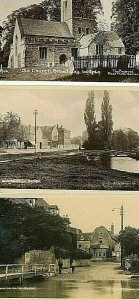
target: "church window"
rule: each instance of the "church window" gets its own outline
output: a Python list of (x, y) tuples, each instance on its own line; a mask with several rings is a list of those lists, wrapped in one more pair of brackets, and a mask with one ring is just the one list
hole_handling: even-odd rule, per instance
[(81, 34), (82, 30), (82, 28), (80, 27), (78, 27), (78, 33)]
[(70, 49), (72, 50), (72, 57), (77, 58), (78, 54), (78, 48), (74, 48)]
[(47, 48), (45, 47), (40, 47), (39, 49), (40, 55), (40, 59), (45, 60), (43, 59), (47, 59)]
[(67, 1), (65, 1), (65, 8), (67, 8)]
[(90, 31), (89, 28), (86, 28), (86, 35), (88, 35)]

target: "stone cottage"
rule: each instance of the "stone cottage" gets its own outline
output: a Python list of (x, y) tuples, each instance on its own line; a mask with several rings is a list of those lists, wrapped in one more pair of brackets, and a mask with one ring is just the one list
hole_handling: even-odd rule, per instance
[(116, 32), (108, 31), (103, 31), (96, 34), (91, 34), (84, 36), (80, 39), (80, 43), (79, 56), (83, 56), (102, 55), (124, 55), (125, 53), (125, 47), (121, 39), (117, 34)]

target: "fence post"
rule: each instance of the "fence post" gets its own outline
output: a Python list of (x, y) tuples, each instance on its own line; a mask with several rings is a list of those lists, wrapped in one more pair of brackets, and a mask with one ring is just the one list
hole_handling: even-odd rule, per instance
[(8, 278), (8, 264), (6, 267), (6, 281)]
[(37, 266), (35, 264), (34, 269), (35, 276), (37, 273)]
[(20, 283), (23, 284), (24, 271), (24, 266), (22, 264), (21, 269), (21, 279)]

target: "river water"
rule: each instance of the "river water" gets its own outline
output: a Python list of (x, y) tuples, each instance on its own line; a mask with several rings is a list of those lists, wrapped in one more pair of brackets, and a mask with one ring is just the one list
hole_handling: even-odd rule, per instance
[(112, 280), (104, 281), (100, 280), (90, 281), (77, 282), (73, 280), (67, 281), (54, 281), (50, 279), (39, 283), (33, 283), (29, 285), (27, 284), (21, 287), (14, 287), (6, 289), (7, 288), (0, 288), (0, 298), (17, 298), (15, 297), (23, 298), (74, 298), (74, 299), (78, 298), (87, 299), (85, 298), (100, 299), (139, 299), (139, 281), (131, 281), (130, 279), (122, 281)]
[(139, 161), (128, 157), (112, 157), (111, 160), (111, 167), (112, 169), (116, 169), (121, 171), (125, 171), (135, 173), (139, 173)]

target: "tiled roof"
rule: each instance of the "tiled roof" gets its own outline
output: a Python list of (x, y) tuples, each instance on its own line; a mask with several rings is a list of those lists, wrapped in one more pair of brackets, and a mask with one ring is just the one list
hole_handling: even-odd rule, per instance
[(25, 35), (38, 36), (53, 37), (72, 38), (74, 37), (71, 34), (67, 24), (64, 22), (56, 22), (41, 20), (36, 19), (18, 18), (18, 23), (22, 34)]

